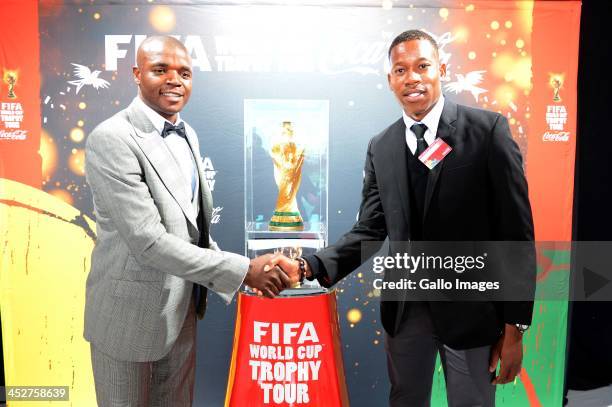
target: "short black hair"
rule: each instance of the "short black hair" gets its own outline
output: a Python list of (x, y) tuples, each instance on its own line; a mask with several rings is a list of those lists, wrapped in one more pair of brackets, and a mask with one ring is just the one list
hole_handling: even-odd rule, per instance
[(389, 58), (394, 47), (406, 41), (417, 40), (426, 40), (430, 42), (433, 46), (435, 50), (437, 55), (439, 55), (439, 48), (437, 43), (435, 39), (429, 34), (423, 31), (419, 30), (407, 30), (398, 35), (392, 42), (389, 48), (388, 53)]

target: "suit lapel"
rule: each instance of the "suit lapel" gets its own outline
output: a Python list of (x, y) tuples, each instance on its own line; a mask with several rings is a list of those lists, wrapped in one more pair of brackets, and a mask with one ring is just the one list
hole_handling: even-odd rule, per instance
[(197, 222), (194, 215), (193, 210), (188, 198), (191, 194), (182, 178), (183, 176), (181, 171), (173, 156), (153, 125), (142, 111), (138, 108), (136, 104), (132, 103), (128, 108), (128, 117), (135, 130), (136, 134), (135, 140), (157, 173), (163, 183), (180, 207), (185, 216), (193, 226), (197, 228)]
[(211, 219), (212, 203), (212, 196), (207, 184), (201, 157), (197, 147), (199, 144), (197, 141), (197, 136), (190, 127), (187, 127), (186, 134), (187, 141), (194, 158), (197, 170), (200, 193), (199, 195), (201, 198), (200, 203), (200, 207), (204, 214), (205, 218), (205, 222), (204, 227), (207, 229)]
[(392, 154), (393, 160), (391, 166), (395, 175), (392, 176), (395, 180), (398, 189), (403, 213), (405, 220), (405, 224), (409, 226), (410, 214), (410, 193), (407, 178), (403, 176), (398, 176), (398, 174), (407, 174), (406, 139), (405, 140), (406, 127), (402, 117), (393, 125), (391, 141), (388, 147), (392, 149)]
[[(443, 109), (438, 126), (436, 137), (442, 138), (444, 141), (452, 147), (454, 144), (452, 141), (455, 131), (454, 123), (457, 117), (457, 105), (445, 98)], [(425, 194), (425, 198), (423, 216), (423, 222), (425, 221), (432, 197), (434, 192), (441, 172), (444, 165), (445, 160), (443, 160), (438, 164), (429, 172), (428, 177)]]
[[(402, 117), (393, 125), (391, 141), (388, 146), (392, 149), (392, 162), (389, 164), (393, 172), (391, 175), (395, 180), (399, 193), (402, 211), (404, 218), (404, 223), (398, 219), (398, 225), (405, 225), (406, 236), (410, 236), (410, 213), (411, 209), (410, 202), (410, 193), (408, 177), (411, 175), (408, 172), (406, 132), (406, 126)], [(402, 295), (402, 301), (397, 303), (396, 326), (398, 325), (405, 308), (405, 301), (407, 297), (407, 290), (403, 290)]]
[[(198, 228), (200, 233), (198, 243), (200, 247), (208, 248), (210, 244), (209, 235), (209, 229), (212, 207), (212, 197), (207, 185), (198, 145), (197, 134), (192, 130), (190, 126), (186, 125), (186, 139), (195, 162), (196, 170), (198, 178), (199, 192), (197, 197), (199, 200)], [(207, 306), (207, 288), (199, 284), (195, 284), (196, 299), (196, 314), (198, 319), (203, 320)]]

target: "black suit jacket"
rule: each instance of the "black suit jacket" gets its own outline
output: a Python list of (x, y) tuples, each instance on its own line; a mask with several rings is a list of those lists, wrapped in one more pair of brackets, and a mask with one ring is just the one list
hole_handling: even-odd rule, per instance
[[(436, 135), (452, 147), (452, 152), (428, 174), (423, 221), (423, 241), (534, 241), (532, 216), (520, 150), (513, 140), (506, 118), (496, 113), (456, 104), (446, 99)], [(407, 179), (405, 124), (401, 118), (370, 141), (367, 153), (359, 219), (352, 229), (332, 245), (315, 254), (318, 261), (311, 258), (309, 262), (316, 273), (325, 277), (318, 280), (327, 286), (333, 285), (361, 265), (361, 242), (383, 242), (387, 236), (392, 243), (411, 240), (409, 190)], [(457, 349), (463, 349), (492, 344), (500, 337), (504, 323), (531, 324), (533, 301), (491, 302), (437, 302), (430, 302), (431, 317), (437, 334), (445, 344)], [(388, 334), (394, 335), (410, 302), (395, 302), (381, 303), (382, 323)], [(533, 252), (518, 276), (533, 294), (535, 287), (535, 256)]]

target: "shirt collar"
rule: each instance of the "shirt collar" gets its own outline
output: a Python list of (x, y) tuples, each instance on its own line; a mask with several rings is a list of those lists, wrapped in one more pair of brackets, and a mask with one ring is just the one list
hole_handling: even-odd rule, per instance
[(140, 96), (136, 96), (135, 100), (141, 110), (142, 110), (158, 132), (160, 135), (163, 131), (165, 122), (172, 124), (175, 126), (179, 125), (182, 121), (180, 117), (180, 113), (177, 113), (177, 119), (174, 124), (167, 120), (149, 106), (142, 100)]
[(403, 110), (403, 119), (407, 129), (410, 129), (413, 124), (418, 123), (422, 123), (426, 125), (429, 131), (430, 131), (434, 134), (436, 134), (438, 126), (441, 116), (444, 104), (444, 97), (441, 93), (438, 100), (430, 112), (419, 122), (418, 122), (411, 118)]

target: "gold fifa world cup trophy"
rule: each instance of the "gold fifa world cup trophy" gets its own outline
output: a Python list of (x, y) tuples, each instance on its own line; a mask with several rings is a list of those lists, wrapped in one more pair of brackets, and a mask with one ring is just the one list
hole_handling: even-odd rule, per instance
[(274, 176), (279, 192), (274, 213), (269, 223), (269, 230), (278, 231), (300, 231), (304, 229), (303, 219), (300, 214), (296, 197), (300, 186), (302, 173), (302, 167), (304, 160), (304, 148), (297, 145), (294, 138), (292, 124), (289, 120), (282, 123), (282, 133), (279, 140), (274, 143), (271, 148), (271, 154), (274, 165)]
[(561, 88), (563, 84), (563, 78), (560, 76), (556, 75), (551, 77), (550, 82), (551, 87), (552, 85), (553, 91), (553, 100), (554, 102), (558, 102), (562, 101), (562, 100), (559, 93)]
[(12, 99), (16, 98), (16, 94), (14, 92), (14, 87), (17, 81), (17, 76), (16, 72), (10, 71), (5, 71), (4, 79), (5, 81), (8, 85), (8, 93), (7, 97)]

